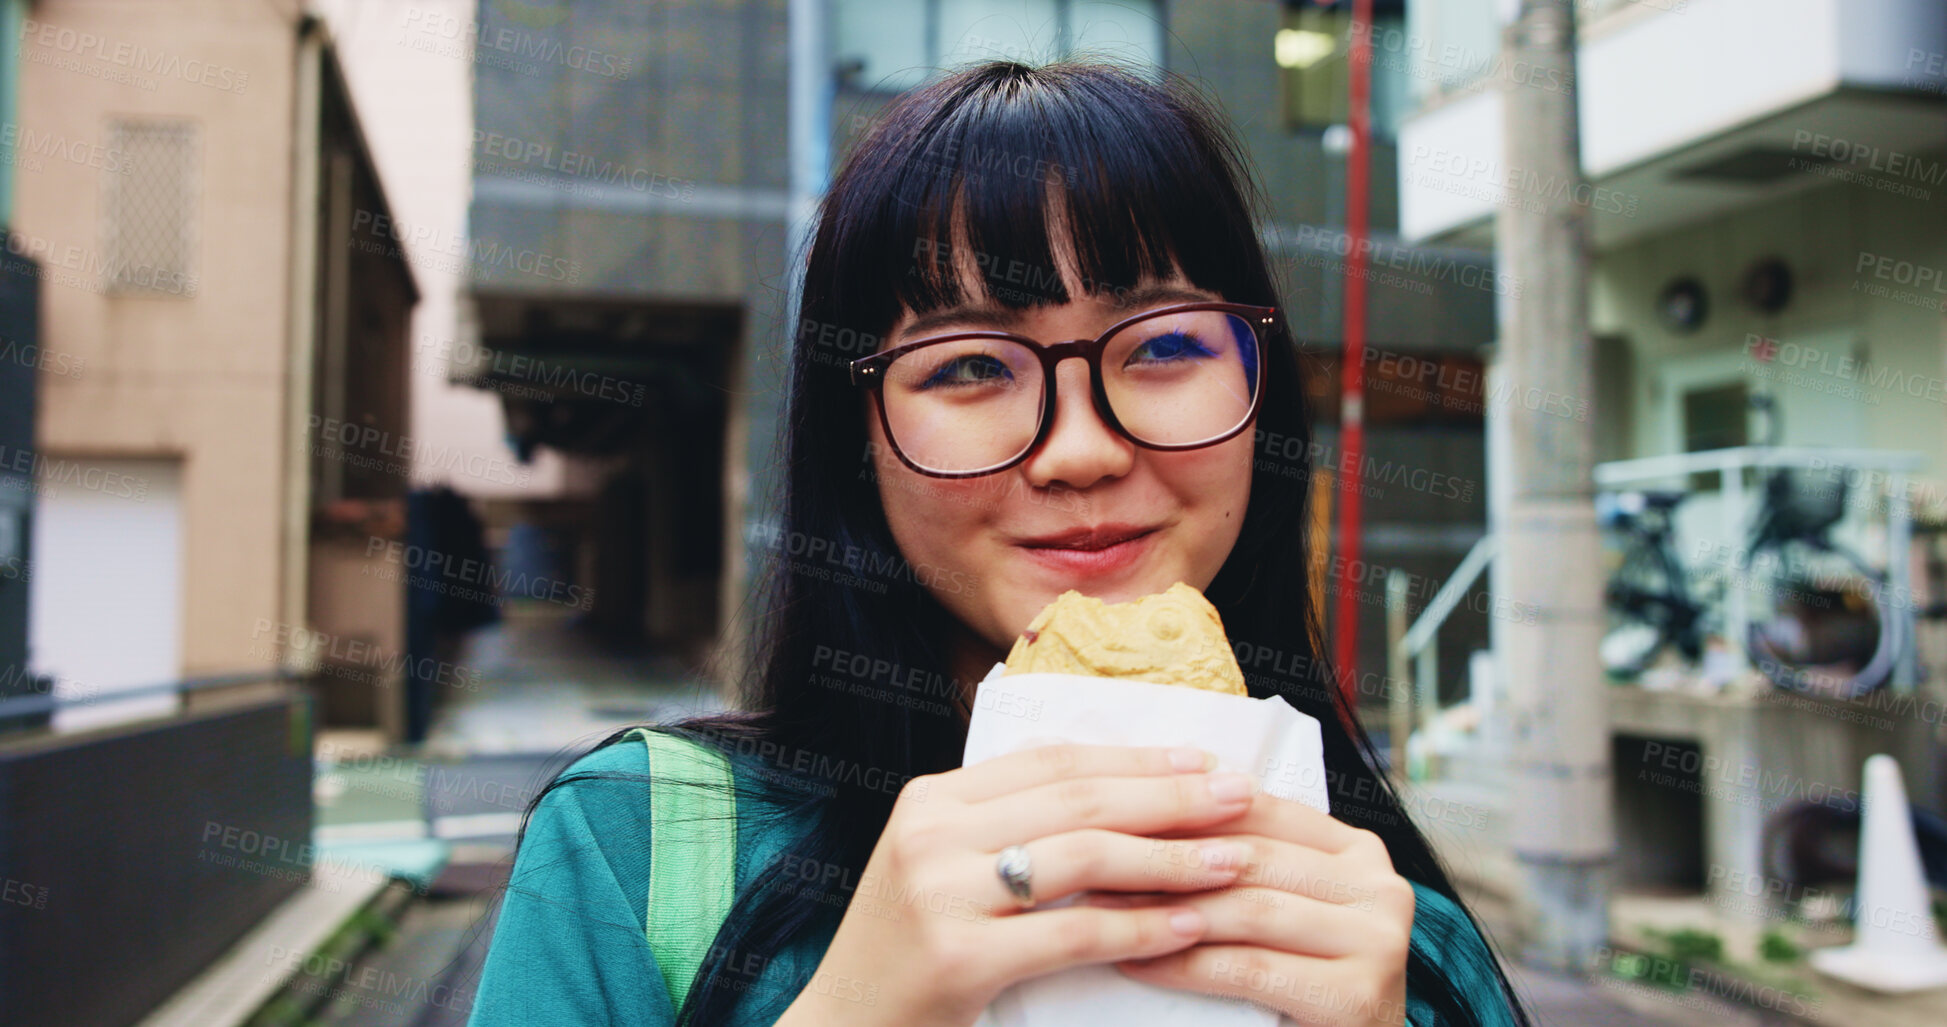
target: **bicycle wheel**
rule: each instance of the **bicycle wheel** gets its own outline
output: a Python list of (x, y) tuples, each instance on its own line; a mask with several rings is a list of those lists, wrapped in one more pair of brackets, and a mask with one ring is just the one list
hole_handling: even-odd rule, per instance
[(1683, 592), (1681, 570), (1647, 541), (1640, 538), (1631, 544), (1622, 564), (1604, 591), (1612, 622), (1600, 646), (1600, 655), (1607, 672), (1622, 679), (1634, 678), (1650, 667), (1666, 646), (1674, 645), (1685, 657), (1694, 661), (1700, 654), (1701, 642), (1698, 628), (1702, 609)]
[(1779, 572), (1769, 578), (1766, 590), (1772, 601), (1771, 616), (1753, 619), (1747, 628), (1746, 648), (1753, 665), (1778, 687), (1798, 693), (1841, 699), (1856, 699), (1887, 683), (1906, 644), (1905, 619), (1896, 611), (1883, 610), (1884, 579), (1847, 554), (1791, 541), (1767, 549), (1778, 557)]

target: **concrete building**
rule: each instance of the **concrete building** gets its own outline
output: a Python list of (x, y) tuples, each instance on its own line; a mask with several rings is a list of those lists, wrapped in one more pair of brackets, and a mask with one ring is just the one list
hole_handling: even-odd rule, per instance
[[(313, 711), (395, 730), (403, 705), (405, 561), (396, 559), (410, 461), (407, 324), (420, 292), (400, 247), (381, 230), (393, 218), (328, 31), (301, 3), (200, 0), (163, 6), (125, 0), (45, 0), (27, 8), (9, 47), (20, 68), (12, 118), (4, 126), (13, 176), (10, 248), (36, 262), (39, 312), (34, 448), (24, 459), (33, 506), (28, 602), (28, 672), (53, 680), (52, 729), (8, 731), (0, 742), (0, 869), (68, 901), (47, 915), (0, 921), (2, 1019), (20, 1024), (135, 1023), (302, 887), (315, 854), (272, 868), (238, 855), (310, 851)], [(47, 705), (45, 694), (6, 699)]]
[(21, 31), (14, 227), (20, 247), (42, 263), (42, 345), (68, 362), (40, 375), (30, 665), (80, 703), (57, 714), (57, 723), (75, 726), (175, 708), (168, 692), (117, 702), (116, 692), (193, 677), (258, 673), (286, 666), (315, 672), (326, 706), (348, 702), (384, 719), (372, 691), (401, 651), (402, 577), (368, 542), (398, 520), (405, 483), (407, 318), (420, 292), (398, 247), (371, 229), (392, 217), (328, 36), (298, 5), (206, 1), (170, 9), (116, 0), (63, 0), (35, 5)]
[[(1610, 341), (1619, 376), (1606, 376), (1598, 438), (1610, 442), (1609, 458), (1686, 451), (1704, 426), (1685, 423), (1685, 404), (1698, 416), (1696, 394), (1719, 385), (1750, 381), (1755, 335), (1790, 342), (1807, 366), (1782, 356), (1778, 394), (1786, 442), (1923, 450), (1937, 475), (1947, 452), (1939, 390), (1924, 387), (1941, 376), (1941, 293), (1920, 270), (1947, 265), (1947, 176), (1941, 127), (1947, 87), (1939, 53), (1947, 36), (1947, 14), (1936, 4), (1893, 1), (1841, 6), (1809, 0), (1781, 5), (1718, 0), (1585, 4), (1579, 81), (1595, 249), (1594, 330)], [(1414, 4), (1405, 35), (1378, 56), (1417, 68), (1418, 103), (1402, 131), (1398, 160), (1402, 231), (1412, 239), (1490, 246), (1494, 207), (1549, 187), (1500, 164), (1502, 130), (1495, 86), (1518, 77), (1518, 69), (1500, 68), (1491, 3)], [(1658, 309), (1661, 291), (1680, 278), (1695, 278), (1707, 307), (1695, 326), (1674, 324)], [(1759, 299), (1761, 261), (1783, 262), (1790, 297), (1772, 310)], [(1917, 392), (1889, 386), (1895, 372), (1922, 376)], [(1732, 444), (1753, 438), (1740, 427)]]
[(351, 0), (314, 0), (310, 7), (330, 25), (350, 89), (395, 217), (389, 230), (408, 257), (423, 297), (413, 311), (411, 341), (412, 391), (413, 482), (416, 486), (447, 485), (467, 496), (481, 498), (552, 495), (564, 488), (567, 467), (560, 453), (543, 449), (524, 462), (509, 440), (498, 396), (450, 380), (454, 367), (467, 368), (476, 361), (477, 332), (468, 288), (472, 265), (467, 223), (475, 145), (473, 119), (474, 58), (462, 42), (472, 37), (475, 0), (441, 0), (376, 8)]
[[(0, 461), (0, 700), (18, 696), (43, 696), (50, 686), (27, 671), (28, 578), (31, 572), (32, 457), (38, 376), (47, 352), (39, 345), (39, 274), (30, 259), (9, 250), (0, 260), (0, 415), (0, 443), (8, 458)], [(15, 111), (19, 70), (16, 50), (0, 50), (0, 125), (17, 126)], [(0, 231), (11, 232), (15, 142), (0, 139)], [(0, 3), (0, 31), (12, 38), (28, 11), (25, 0)], [(46, 722), (46, 710), (0, 713), (0, 728)], [(20, 453), (29, 454), (21, 467), (15, 465)], [(54, 366), (69, 370), (65, 361), (56, 360)]]
[[(1947, 459), (1947, 283), (1947, 9), (1925, 0), (1840, 4), (1824, 0), (1598, 0), (1580, 5), (1575, 77), (1586, 185), (1569, 198), (1589, 208), (1592, 231), (1591, 329), (1598, 345), (1594, 395), (1567, 398), (1590, 415), (1598, 460), (1617, 461), (1764, 445), (1768, 425), (1750, 397), (1772, 396), (1784, 446), (1827, 447), (1826, 478), (1851, 487), (1853, 504), (1839, 535), (1879, 566), (1912, 573), (1913, 596), (1889, 587), (1886, 616), (1905, 617), (1940, 597), (1921, 577), (1937, 551)], [(1900, 754), (1911, 799), (1937, 808), (1943, 774), (1937, 719), (1910, 714), (1938, 694), (1915, 694), (1912, 674), (1871, 699), (1872, 728), (1851, 722), (1844, 706), (1784, 706), (1752, 672), (1718, 690), (1607, 688), (1615, 745), (1619, 885), (1698, 890), (1720, 900), (1739, 882), (1781, 887), (1762, 858), (1766, 825), (1781, 808), (1808, 799), (1775, 781), (1820, 782), (1821, 794), (1859, 794), (1861, 761), (1877, 750)], [(1489, 0), (1410, 4), (1403, 30), (1377, 42), (1374, 62), (1408, 68), (1415, 92), (1400, 130), (1397, 159), (1401, 233), (1418, 244), (1492, 246), (1496, 212), (1573, 188), (1506, 163), (1502, 90), (1568, 87), (1502, 56), (1497, 5)], [(1749, 536), (1746, 479), (1685, 471), (1629, 484), (1688, 491), (1675, 521), (1683, 558), (1700, 576), (1732, 569)], [(1683, 767), (1727, 767), (1737, 779), (1655, 774), (1658, 753), (1674, 753)], [(1727, 619), (1763, 593), (1733, 574), (1723, 594)], [(1906, 507), (1935, 541), (1910, 548), (1889, 512)], [(1894, 472), (1872, 463), (1894, 450), (1918, 454), (1917, 466)], [(1475, 797), (1499, 806), (1489, 750)], [(1727, 627), (1729, 663), (1744, 663), (1742, 634)]]

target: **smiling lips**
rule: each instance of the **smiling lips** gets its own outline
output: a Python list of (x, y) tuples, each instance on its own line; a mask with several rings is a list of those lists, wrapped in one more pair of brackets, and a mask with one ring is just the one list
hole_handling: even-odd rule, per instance
[(1149, 550), (1158, 528), (1115, 524), (1081, 529), (1024, 541), (1019, 544), (1025, 553), (1038, 564), (1070, 576), (1107, 574), (1127, 567)]
[(1020, 544), (1029, 548), (1092, 551), (1099, 551), (1156, 531), (1156, 526), (1147, 527), (1116, 523), (1091, 527), (1073, 529), (1056, 534), (1023, 540)]

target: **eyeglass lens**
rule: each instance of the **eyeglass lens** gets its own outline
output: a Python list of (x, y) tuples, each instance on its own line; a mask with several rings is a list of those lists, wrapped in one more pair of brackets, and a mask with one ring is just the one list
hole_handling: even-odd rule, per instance
[[(1044, 370), (1034, 348), (1006, 339), (970, 338), (920, 347), (897, 358), (886, 369), (882, 398), (893, 443), (912, 462), (930, 470), (951, 473), (981, 470), (1012, 460), (1032, 444), (1043, 416)], [(1191, 445), (1219, 437), (1237, 427), (1249, 413), (1258, 384), (1258, 346), (1253, 325), (1237, 314), (1202, 309), (1161, 315), (1127, 325), (1108, 340), (1100, 358), (1104, 391), (1114, 415), (1138, 441), (1160, 445)]]

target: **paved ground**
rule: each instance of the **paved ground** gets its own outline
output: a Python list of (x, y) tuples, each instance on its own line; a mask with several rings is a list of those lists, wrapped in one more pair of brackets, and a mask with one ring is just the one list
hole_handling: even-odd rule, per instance
[(427, 896), (414, 902), (400, 921), (390, 942), (365, 954), (330, 992), (325, 1004), (308, 1022), (315, 1027), (463, 1027), (471, 1011), (481, 963), (492, 928), (492, 898), (505, 876), (455, 869), (435, 881)]
[(366, 732), (329, 732), (320, 738), (320, 773), (315, 787), (321, 836), (342, 839), (409, 839), (431, 833), (453, 844), (445, 869), (402, 917), (391, 940), (361, 958), (329, 996), (313, 1022), (321, 1027), (461, 1027), (467, 1020), (492, 927), (493, 898), (506, 880), (518, 818), (535, 794), (567, 763), (618, 729), (723, 706), (716, 688), (673, 660), (653, 654), (618, 652), (548, 612), (510, 609), (503, 623), (472, 635), (456, 663), (480, 673), (480, 689), (444, 694), (424, 746), (413, 752), (383, 752)]
[(509, 608), (502, 623), (472, 634), (455, 663), (478, 677), (478, 690), (450, 689), (441, 693), (426, 742), (415, 750), (383, 751), (373, 731), (321, 731), (318, 747), (320, 770), (315, 786), (319, 826), (327, 837), (395, 838), (427, 818), (463, 820), (445, 826), (461, 837), (477, 840), (493, 834), (494, 817), (518, 816), (532, 796), (570, 762), (619, 729), (723, 707), (717, 687), (670, 658), (651, 653), (616, 652), (556, 613)]
[(480, 673), (479, 691), (448, 690), (437, 710), (423, 752), (430, 757), (463, 757), (499, 753), (528, 753), (585, 750), (617, 728), (674, 718), (696, 710), (720, 708), (724, 702), (716, 683), (698, 676), (676, 659), (650, 652), (616, 651), (548, 610), (530, 611), (510, 607), (501, 623), (470, 635), (456, 664)]
[[(1539, 1026), (1550, 1027), (1745, 1027), (1790, 1022), (1781, 1018), (1765, 1020), (1728, 1003), (1692, 996), (1678, 998), (1664, 992), (1613, 981), (1593, 982), (1518, 963), (1509, 963), (1509, 976)], [(1516, 950), (1511, 909), (1502, 895), (1480, 889), (1477, 882), (1462, 878), (1456, 885), (1501, 952)]]

